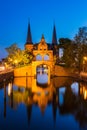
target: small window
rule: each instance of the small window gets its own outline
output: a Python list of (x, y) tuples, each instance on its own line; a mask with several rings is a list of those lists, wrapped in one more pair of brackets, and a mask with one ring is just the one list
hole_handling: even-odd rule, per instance
[(50, 58), (48, 54), (47, 53), (44, 57), (44, 60), (50, 60)]
[(39, 53), (36, 57), (36, 60), (42, 60), (42, 57)]
[(42, 47), (40, 47), (40, 50), (42, 50)]

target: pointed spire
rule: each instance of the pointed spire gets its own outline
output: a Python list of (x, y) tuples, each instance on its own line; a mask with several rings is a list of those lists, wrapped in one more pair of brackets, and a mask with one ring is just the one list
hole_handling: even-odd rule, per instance
[(54, 25), (53, 32), (52, 40), (52, 44), (55, 45), (57, 44), (57, 40), (56, 31), (55, 23)]
[(41, 41), (45, 41), (44, 35), (42, 33)]
[(28, 25), (28, 29), (26, 42), (28, 44), (32, 44), (32, 38), (31, 34), (30, 23)]
[(44, 34), (42, 34), (42, 38), (40, 39), (44, 39)]
[(45, 43), (45, 39), (43, 34), (42, 33), (41, 42), (43, 45)]

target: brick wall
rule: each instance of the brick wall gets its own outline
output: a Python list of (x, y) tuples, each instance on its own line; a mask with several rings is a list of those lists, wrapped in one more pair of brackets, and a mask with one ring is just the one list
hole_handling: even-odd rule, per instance
[(72, 76), (73, 74), (69, 68), (67, 68), (55, 65), (54, 71), (54, 75), (57, 76)]
[(14, 77), (27, 76), (25, 75), (29, 76), (32, 76), (32, 66), (27, 66), (23, 67), (14, 69)]

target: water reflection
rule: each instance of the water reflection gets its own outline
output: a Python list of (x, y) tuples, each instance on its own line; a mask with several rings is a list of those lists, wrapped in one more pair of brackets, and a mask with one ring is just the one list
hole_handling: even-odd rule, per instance
[[(16, 78), (14, 79), (14, 83), (10, 81), (7, 86), (4, 82), (4, 112), (4, 117), (5, 119), (9, 119), (11, 121), (17, 120), (13, 123), (13, 127), (18, 121), (20, 115), (20, 118), (23, 118), (23, 120), (20, 120), (19, 127), (21, 124), (24, 129), (43, 129), (62, 129), (77, 129), (75, 130), (86, 129), (87, 127), (87, 93), (86, 95), (87, 89), (87, 84), (85, 83), (80, 83), (70, 78), (57, 77), (52, 79), (51, 80), (50, 84), (46, 87), (42, 87), (38, 85), (37, 84), (36, 79), (32, 77), (27, 77), (27, 79), (26, 81), (26, 77), (22, 78)], [(15, 113), (14, 119), (11, 118), (10, 114), (13, 114), (11, 113)], [(18, 126), (16, 125), (15, 128), (18, 129)], [(0, 89), (0, 96), (2, 92)], [(5, 123), (8, 121), (5, 122), (3, 119), (3, 123)], [(24, 116), (24, 114), (26, 110), (26, 114)], [(11, 110), (16, 110), (16, 112), (14, 111)], [(3, 108), (2, 104), (1, 107)], [(1, 117), (0, 122), (2, 119)]]
[(6, 117), (6, 90), (5, 81), (4, 84), (4, 117)]
[(46, 87), (47, 86), (49, 81), (47, 81), (51, 79), (50, 78), (48, 75), (48, 66), (46, 65), (41, 65), (37, 66), (36, 73), (37, 71), (37, 78), (36, 76), (37, 85)]
[(41, 85), (46, 85), (48, 82), (48, 76), (45, 72), (44, 74), (38, 74), (37, 77), (37, 84), (43, 86)]

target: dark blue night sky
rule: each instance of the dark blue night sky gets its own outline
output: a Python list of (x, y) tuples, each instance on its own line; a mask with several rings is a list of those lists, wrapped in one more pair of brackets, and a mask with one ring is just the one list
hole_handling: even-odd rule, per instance
[(23, 49), (25, 44), (26, 40), (27, 33), (28, 21), (30, 21), (31, 27), (32, 36), (33, 42), (39, 42), (42, 34), (44, 34), (45, 38), (47, 42), (51, 42), (52, 40), (52, 33), (54, 22), (56, 26), (57, 35), (57, 39), (61, 38), (59, 37), (64, 37), (73, 38), (77, 32), (79, 27), (86, 26), (87, 26), (87, 0), (0, 0), (0, 58), (2, 58), (6, 56), (6, 53), (4, 49), (5, 48), (16, 42), (19, 45), (17, 46)]

